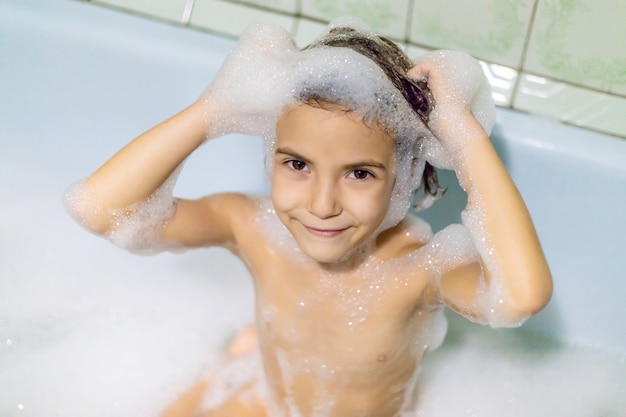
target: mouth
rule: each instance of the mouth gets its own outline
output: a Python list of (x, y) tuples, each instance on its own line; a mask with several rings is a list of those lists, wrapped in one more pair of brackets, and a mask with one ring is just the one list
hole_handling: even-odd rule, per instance
[(326, 238), (330, 238), (338, 236), (348, 229), (349, 228), (337, 229), (320, 229), (307, 226), (304, 226), (307, 231), (311, 234), (315, 236)]

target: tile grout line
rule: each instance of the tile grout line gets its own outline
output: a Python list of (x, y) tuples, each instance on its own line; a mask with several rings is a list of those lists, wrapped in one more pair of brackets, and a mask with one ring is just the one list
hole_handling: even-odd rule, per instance
[(520, 93), (520, 89), (521, 79), (524, 75), (525, 62), (528, 52), (531, 37), (535, 22), (539, 0), (534, 0), (533, 9), (532, 9), (526, 34), (519, 62), (516, 69), (517, 75), (514, 82), (511, 96), (511, 100), (508, 107), (512, 109), (516, 108), (515, 104)]
[(183, 12), (180, 23), (183, 25), (187, 25), (189, 24), (191, 19), (191, 15), (193, 8), (195, 0), (186, 0)]
[(405, 33), (404, 40), (405, 44), (410, 45), (411, 43), (411, 35), (413, 16), (413, 12), (415, 5), (415, 0), (409, 0), (408, 4), (407, 5), (407, 15), (405, 25)]

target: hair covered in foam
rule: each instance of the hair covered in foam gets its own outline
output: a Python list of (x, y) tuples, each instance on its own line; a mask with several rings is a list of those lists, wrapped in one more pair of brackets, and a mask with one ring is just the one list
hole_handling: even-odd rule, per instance
[[(406, 216), (415, 191), (422, 183), (422, 177), (426, 169), (427, 198), (419, 207), (427, 207), (433, 199), (441, 195), (432, 166), (451, 168), (450, 158), (427, 125), (447, 116), (436, 113), (428, 120), (433, 104), (425, 80), (410, 80), (406, 74), (412, 64), (396, 45), (374, 33), (360, 19), (344, 17), (333, 21), (319, 38), (303, 50), (298, 50), (287, 32), (278, 26), (259, 24), (250, 26), (242, 35), (239, 42), (227, 59), (214, 82), (204, 95), (214, 126), (208, 137), (214, 137), (231, 131), (264, 136), (266, 171), (269, 177), (272, 170), (276, 123), (285, 110), (292, 106), (313, 101), (337, 104), (362, 116), (365, 122), (376, 123), (394, 139), (395, 147), (396, 182), (387, 216), (381, 226), (381, 231), (396, 224)], [(483, 72), (472, 57), (442, 51), (438, 56), (445, 67), (465, 68), (463, 77), (451, 73), (452, 86), (463, 86), (459, 92), (451, 91), (452, 95), (468, 95), (464, 90), (479, 91), (481, 99), (477, 101), (470, 98), (472, 111), (485, 117), (478, 118), (488, 132), (493, 124), (493, 102)], [(467, 60), (475, 65), (467, 65)]]
[[(395, 143), (395, 170), (396, 180), (389, 211), (385, 220), (384, 229), (393, 226), (405, 216), (410, 204), (413, 191), (420, 186), (422, 171), (418, 169), (413, 169), (411, 164), (418, 138), (428, 134), (428, 130), (400, 93), (391, 83), (377, 65), (369, 59), (347, 48), (322, 47), (303, 51), (301, 59), (298, 64), (298, 74), (295, 91), (297, 100), (305, 103), (309, 98), (339, 104), (362, 116), (365, 121), (375, 123), (391, 135)], [(270, 153), (274, 144), (274, 138), (267, 138), (266, 148)], [(266, 160), (271, 164), (272, 159), (267, 155)]]

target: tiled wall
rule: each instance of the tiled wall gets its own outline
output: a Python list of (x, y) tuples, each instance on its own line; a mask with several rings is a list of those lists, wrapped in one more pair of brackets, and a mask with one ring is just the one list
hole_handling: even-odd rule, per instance
[(493, 88), (496, 101), (499, 106), (540, 114), (567, 123), (626, 138), (626, 0), (299, 0), (91, 0), (95, 3), (108, 5), (164, 20), (237, 38), (244, 27), (253, 22), (269, 22), (281, 25), (292, 32), (299, 46), (303, 46), (317, 36), (332, 18), (342, 15), (354, 15), (360, 17), (376, 30), (403, 44), (412, 58), (429, 49), (460, 49), (470, 53), (482, 61)]

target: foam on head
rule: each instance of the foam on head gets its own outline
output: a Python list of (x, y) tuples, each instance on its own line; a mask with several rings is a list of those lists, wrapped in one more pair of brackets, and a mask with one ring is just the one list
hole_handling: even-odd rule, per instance
[(416, 154), (420, 137), (432, 134), (382, 69), (371, 59), (348, 47), (326, 46), (324, 42), (335, 29), (348, 26), (352, 32), (344, 36), (368, 40), (380, 44), (385, 43), (357, 19), (342, 19), (331, 23), (325, 33), (309, 48), (299, 51), (290, 40), (288, 33), (279, 27), (255, 24), (246, 30), (224, 64), (222, 69), (204, 96), (214, 125), (210, 137), (233, 131), (263, 136), (265, 140), (266, 171), (269, 177), (272, 169), (276, 123), (286, 109), (313, 99), (340, 105), (381, 127), (393, 137), (396, 143), (397, 180), (385, 228), (392, 226), (404, 217), (410, 205), (413, 191), (420, 186), (423, 164), (417, 164), (417, 169), (412, 169), (411, 161)]
[[(418, 169), (412, 169), (412, 160), (419, 137), (428, 134), (428, 130), (404, 98), (375, 63), (362, 55), (348, 48), (320, 47), (303, 51), (298, 62), (294, 92), (297, 103), (304, 103), (311, 99), (337, 104), (360, 115), (366, 123), (374, 123), (390, 134), (395, 143), (395, 170), (396, 180), (388, 213), (382, 228), (385, 229), (394, 225), (405, 217), (410, 204), (413, 191), (420, 186), (422, 172)], [(271, 137), (266, 139), (268, 170), (271, 170), (272, 156), (275, 138)]]
[[(259, 24), (250, 26), (242, 35), (238, 44), (226, 60), (221, 71), (205, 94), (214, 127), (208, 136), (215, 137), (230, 131), (263, 136), (265, 140), (266, 171), (269, 178), (272, 170), (276, 123), (285, 110), (292, 106), (303, 104), (312, 99), (339, 105), (362, 116), (366, 122), (373, 122), (391, 135), (396, 145), (396, 182), (387, 216), (381, 227), (381, 231), (396, 224), (406, 216), (416, 189), (420, 187), (426, 163), (443, 168), (454, 168), (451, 159), (426, 124), (454, 122), (452, 115), (435, 111), (428, 117), (433, 105), (425, 80), (410, 80), (406, 74), (412, 63), (396, 46), (375, 34), (358, 18), (340, 18), (331, 22), (325, 32), (307, 48), (298, 51), (287, 31), (279, 27)], [(482, 71), (474, 59), (465, 54), (438, 52), (435, 56), (440, 64), (447, 68), (446, 76), (451, 79), (449, 95), (467, 99), (474, 113), (488, 132), (493, 124), (493, 102)], [(428, 190), (436, 196), (438, 188), (434, 179), (434, 188)], [(474, 100), (474, 96), (480, 96), (481, 100)]]
[(439, 90), (436, 104), (430, 115), (428, 124), (431, 131), (438, 135), (447, 137), (445, 148), (434, 135), (425, 136), (421, 150), (420, 156), (437, 168), (450, 169), (456, 169), (463, 160), (462, 155), (465, 147), (472, 139), (473, 131), (468, 129), (463, 121), (461, 112), (469, 109), (486, 133), (489, 134), (495, 122), (495, 108), (490, 85), (478, 61), (465, 52), (440, 50), (422, 55), (417, 61), (418, 64), (425, 63), (436, 69), (438, 76), (447, 81), (438, 86)]

